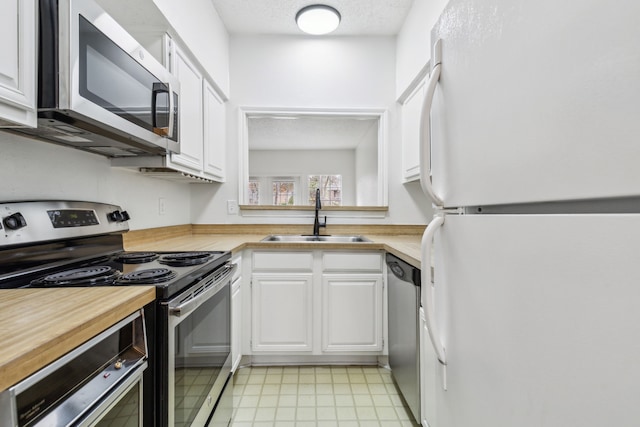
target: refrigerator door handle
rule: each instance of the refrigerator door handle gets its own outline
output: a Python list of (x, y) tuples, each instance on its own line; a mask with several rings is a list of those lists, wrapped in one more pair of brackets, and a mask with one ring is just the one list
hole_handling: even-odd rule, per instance
[(431, 261), (432, 245), (434, 236), (436, 232), (444, 223), (444, 216), (440, 215), (436, 215), (427, 227), (423, 235), (421, 246), (421, 277), (423, 301), (423, 307), (425, 315), (425, 321), (428, 331), (429, 337), (439, 362), (443, 365), (447, 364), (445, 349), (442, 343), (441, 337), (435, 321), (434, 308), (435, 308), (432, 282)]
[(424, 98), (421, 114), (420, 127), (420, 183), (425, 194), (430, 197), (434, 204), (440, 208), (444, 205), (443, 201), (435, 194), (432, 183), (431, 168), (431, 124), (430, 115), (435, 89), (440, 77), (441, 67), (441, 41), (439, 38), (434, 45), (434, 52), (432, 60), (434, 65), (429, 78), (426, 88), (426, 94)]

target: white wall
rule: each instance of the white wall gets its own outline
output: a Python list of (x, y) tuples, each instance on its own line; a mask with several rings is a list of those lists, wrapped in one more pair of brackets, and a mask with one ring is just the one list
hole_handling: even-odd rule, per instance
[(354, 205), (356, 200), (355, 151), (351, 150), (250, 150), (249, 154), (250, 176), (271, 176), (342, 175), (343, 187), (343, 205)]
[(405, 92), (414, 80), (420, 73), (430, 59), (430, 31), (449, 0), (414, 0), (413, 5), (397, 38), (396, 98), (398, 98)]
[[(397, 124), (395, 96), (396, 41), (394, 37), (334, 37), (322, 38), (260, 35), (256, 36), (230, 36), (230, 72), (231, 96), (228, 106), (228, 145), (227, 162), (230, 171), (226, 184), (220, 188), (194, 187), (192, 191), (192, 222), (197, 223), (235, 223), (276, 222), (281, 221), (306, 223), (310, 220), (304, 215), (278, 219), (226, 214), (227, 200), (238, 200), (238, 178), (234, 172), (240, 163), (238, 149), (239, 106), (257, 107), (355, 108), (383, 108), (389, 110), (389, 204), (395, 203), (384, 218), (357, 219), (358, 222), (410, 224), (425, 223), (432, 214), (426, 199), (417, 188), (401, 185), (401, 161), (399, 128)], [(347, 221), (341, 218), (334, 223)]]
[[(25, 138), (4, 132), (0, 132), (0, 201), (34, 200), (47, 199), (93, 201), (111, 203), (122, 206), (133, 218), (128, 222), (131, 230), (190, 223), (190, 186), (142, 176), (138, 173), (111, 167), (108, 158), (57, 145)], [(164, 215), (159, 215), (158, 200), (161, 196), (165, 201), (166, 211)]]
[(356, 149), (355, 170), (358, 190), (356, 204), (360, 206), (373, 206), (377, 205), (380, 199), (378, 193), (378, 181), (379, 177), (378, 170), (378, 160), (377, 127), (371, 126), (368, 132)]

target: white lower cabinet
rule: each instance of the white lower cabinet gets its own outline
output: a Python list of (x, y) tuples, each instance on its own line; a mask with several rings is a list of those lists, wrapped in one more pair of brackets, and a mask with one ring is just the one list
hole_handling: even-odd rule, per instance
[(382, 351), (382, 308), (383, 286), (382, 277), (378, 274), (324, 274), (322, 280), (322, 352), (347, 351)]
[(326, 355), (340, 353), (379, 355), (383, 350), (383, 258), (381, 252), (374, 251), (370, 252), (328, 251), (256, 251), (252, 253), (251, 304), (252, 309), (251, 348), (253, 354), (293, 353), (315, 355)]
[(313, 279), (312, 274), (254, 274), (252, 280), (253, 313), (252, 342), (252, 350), (257, 351), (312, 351), (313, 304), (312, 291)]

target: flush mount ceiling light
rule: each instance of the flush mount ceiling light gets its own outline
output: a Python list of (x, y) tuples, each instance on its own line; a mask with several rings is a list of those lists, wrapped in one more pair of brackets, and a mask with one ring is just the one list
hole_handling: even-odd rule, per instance
[(296, 22), (298, 26), (303, 32), (314, 35), (320, 35), (327, 34), (335, 30), (339, 25), (341, 17), (339, 12), (331, 6), (317, 4), (319, 5), (312, 5), (302, 8), (296, 15)]

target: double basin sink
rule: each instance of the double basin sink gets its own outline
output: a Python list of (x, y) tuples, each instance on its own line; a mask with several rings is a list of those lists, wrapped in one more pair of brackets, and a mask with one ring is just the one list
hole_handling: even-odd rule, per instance
[(264, 242), (287, 242), (292, 243), (319, 242), (342, 243), (369, 243), (372, 241), (363, 236), (357, 235), (317, 235), (319, 236), (311, 235), (270, 235), (261, 240)]

